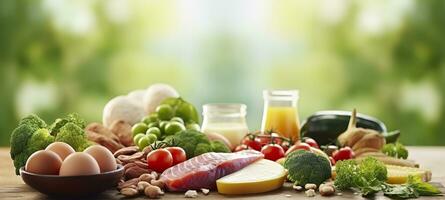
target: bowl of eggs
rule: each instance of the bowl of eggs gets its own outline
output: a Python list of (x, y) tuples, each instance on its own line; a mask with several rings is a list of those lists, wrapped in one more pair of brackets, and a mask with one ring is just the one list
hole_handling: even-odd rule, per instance
[(28, 185), (40, 192), (48, 195), (65, 196), (81, 196), (97, 194), (117, 185), (124, 173), (124, 169), (122, 165), (117, 165), (114, 156), (109, 150), (102, 146), (98, 145), (94, 145), (89, 147), (82, 152), (77, 152), (68, 144), (61, 142), (54, 142), (44, 150), (34, 152), (28, 159), (25, 166), (20, 169), (20, 174), (24, 182)]

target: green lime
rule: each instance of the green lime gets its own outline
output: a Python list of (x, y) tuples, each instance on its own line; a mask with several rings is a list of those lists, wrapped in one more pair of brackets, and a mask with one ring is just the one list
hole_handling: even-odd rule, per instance
[(191, 124), (187, 124), (186, 127), (187, 130), (191, 130), (200, 131), (200, 126), (198, 124), (194, 123), (189, 123)]
[(170, 121), (172, 122), (175, 121), (180, 123), (183, 124), (184, 124), (184, 122), (182, 118), (178, 117), (173, 117), (173, 119), (172, 117)]
[(156, 142), (158, 137), (156, 135), (152, 134), (149, 134), (145, 136), (149, 139), (150, 144), (154, 143), (155, 142)]
[(165, 135), (172, 135), (176, 134), (176, 133), (181, 131), (186, 130), (185, 126), (182, 124), (178, 122), (171, 122), (167, 124), (165, 128), (165, 132), (164, 130)]
[(154, 123), (152, 122), (157, 122), (159, 121), (157, 113), (153, 113), (148, 116), (144, 117), (142, 121), (147, 124)]
[(147, 131), (148, 127), (146, 124), (141, 122), (142, 123), (138, 123), (134, 125), (133, 124), (132, 130), (133, 136), (134, 136), (139, 133), (145, 133)]
[(140, 133), (136, 134), (133, 138), (134, 144), (138, 144), (139, 140), (146, 135), (142, 133)]
[(141, 148), (141, 150), (144, 149), (146, 147), (151, 144), (150, 141), (151, 139), (146, 135), (145, 135), (141, 138), (140, 138), (137, 144), (140, 150)]
[(159, 122), (153, 122), (148, 124), (148, 128), (157, 127), (159, 127)]
[(161, 138), (161, 132), (159, 128), (156, 127), (152, 127), (148, 129), (146, 133), (147, 135), (150, 134), (154, 134), (157, 138)]
[(169, 120), (174, 116), (174, 112), (172, 107), (170, 105), (164, 104), (163, 105), (159, 105), (156, 109), (156, 111), (158, 115), (159, 119), (164, 120)]

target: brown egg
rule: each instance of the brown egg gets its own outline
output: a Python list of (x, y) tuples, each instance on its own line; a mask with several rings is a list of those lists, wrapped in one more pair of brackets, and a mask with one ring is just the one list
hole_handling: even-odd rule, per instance
[(112, 153), (108, 149), (103, 146), (99, 145), (93, 145), (84, 150), (84, 152), (90, 154), (97, 162), (100, 168), (101, 173), (111, 171), (116, 169), (117, 167), (116, 161)]
[(66, 157), (61, 166), (59, 175), (62, 176), (68, 176), (89, 175), (98, 174), (100, 173), (100, 169), (98, 164), (94, 158), (90, 155), (86, 153), (82, 152), (75, 152)]
[(53, 142), (55, 143), (51, 143), (45, 150), (49, 150), (54, 152), (59, 155), (62, 160), (63, 161), (66, 157), (72, 153), (76, 152), (75, 151), (71, 146), (66, 143), (62, 142)]
[(49, 175), (55, 175), (59, 174), (59, 170), (61, 167), (62, 161), (60, 157), (55, 153), (51, 151), (44, 150), (40, 150), (38, 151), (33, 153), (28, 159), (25, 166), (25, 171), (38, 174)]

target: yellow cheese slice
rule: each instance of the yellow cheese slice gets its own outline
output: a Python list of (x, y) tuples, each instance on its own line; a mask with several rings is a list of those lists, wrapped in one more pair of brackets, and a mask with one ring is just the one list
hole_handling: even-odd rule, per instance
[(221, 178), (216, 181), (217, 185), (217, 189), (219, 193), (224, 194), (245, 194), (260, 193), (269, 191), (274, 190), (281, 187), (285, 180), (287, 173), (283, 166), (275, 162), (266, 159), (262, 159), (247, 166), (240, 170), (229, 175), (225, 176)]
[(422, 180), (427, 182), (431, 180), (431, 178), (432, 174), (430, 170), (418, 169), (420, 168), (407, 167), (391, 165), (386, 165), (388, 173), (388, 178), (386, 182), (392, 184), (402, 184), (406, 182), (407, 182), (408, 176), (411, 175), (415, 176), (419, 176)]

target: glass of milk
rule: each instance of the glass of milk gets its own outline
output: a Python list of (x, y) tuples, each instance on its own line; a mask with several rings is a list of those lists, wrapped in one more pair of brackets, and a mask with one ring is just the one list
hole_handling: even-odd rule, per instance
[(216, 104), (205, 104), (203, 107), (203, 122), (201, 131), (204, 133), (217, 133), (227, 138), (232, 146), (237, 146), (246, 134), (249, 132), (246, 120), (246, 105), (244, 104), (214, 103)]

